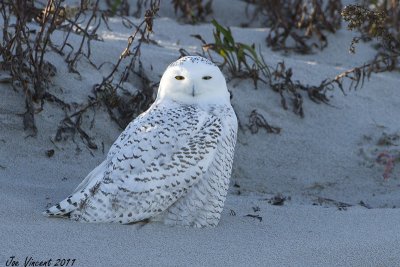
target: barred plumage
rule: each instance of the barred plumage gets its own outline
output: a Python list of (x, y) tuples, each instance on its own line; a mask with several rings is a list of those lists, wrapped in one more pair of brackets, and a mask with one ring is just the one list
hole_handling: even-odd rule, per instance
[(92, 171), (69, 197), (46, 211), (45, 215), (68, 217), (74, 220), (88, 222), (110, 222), (129, 223), (147, 220), (160, 221), (172, 225), (184, 225), (200, 227), (218, 225), (229, 183), (232, 165), (237, 128), (237, 119), (231, 106), (225, 80), (218, 68), (206, 59), (198, 57), (185, 57), (170, 65), (162, 77), (156, 101), (149, 109), (129, 124), (112, 146), (104, 162)]

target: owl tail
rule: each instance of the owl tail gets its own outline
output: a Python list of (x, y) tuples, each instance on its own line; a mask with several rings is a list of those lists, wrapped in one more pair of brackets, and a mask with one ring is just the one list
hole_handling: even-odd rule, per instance
[(47, 216), (64, 217), (69, 217), (69, 213), (70, 213), (75, 210), (80, 206), (82, 200), (83, 202), (86, 198), (83, 192), (79, 192), (74, 194), (43, 212), (43, 215)]
[(75, 190), (72, 194), (64, 200), (44, 211), (43, 215), (47, 216), (64, 217), (68, 217), (71, 212), (84, 206), (90, 194), (93, 194), (98, 188), (100, 184), (99, 182), (103, 177), (104, 169), (106, 165), (106, 161), (104, 161), (91, 172), (87, 176), (83, 181)]

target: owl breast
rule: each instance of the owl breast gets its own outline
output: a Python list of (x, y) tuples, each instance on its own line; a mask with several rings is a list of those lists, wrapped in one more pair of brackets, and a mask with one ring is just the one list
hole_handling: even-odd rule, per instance
[(152, 220), (161, 221), (165, 224), (170, 225), (179, 225), (199, 227), (216, 226), (219, 222), (228, 190), (231, 173), (237, 134), (237, 118), (231, 106), (223, 106), (218, 107), (212, 106), (209, 110), (210, 115), (216, 120), (216, 124), (220, 125), (222, 131), (216, 149), (209, 167), (199, 181), (190, 190), (163, 213)]

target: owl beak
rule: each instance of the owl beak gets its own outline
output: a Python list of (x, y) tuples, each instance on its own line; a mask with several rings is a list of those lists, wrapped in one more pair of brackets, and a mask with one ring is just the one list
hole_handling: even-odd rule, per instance
[(195, 97), (195, 87), (193, 84), (192, 89), (192, 96)]

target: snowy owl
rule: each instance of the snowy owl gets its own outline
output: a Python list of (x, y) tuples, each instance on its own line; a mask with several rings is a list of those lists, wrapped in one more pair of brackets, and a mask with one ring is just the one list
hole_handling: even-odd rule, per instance
[(231, 171), (237, 132), (237, 119), (230, 102), (230, 95), (227, 89), (225, 78), (217, 66), (205, 58), (196, 56), (186, 56), (170, 64), (164, 73), (161, 79), (156, 100), (150, 108), (130, 123), (111, 147), (105, 160), (86, 177), (69, 197), (44, 212), (48, 216), (64, 217), (83, 222), (115, 222), (125, 224), (146, 221), (160, 221), (168, 225), (179, 225), (199, 227), (216, 226), (219, 222), (227, 192)]

